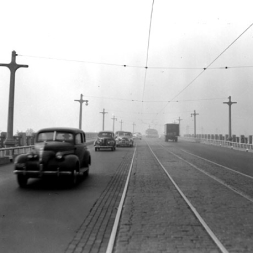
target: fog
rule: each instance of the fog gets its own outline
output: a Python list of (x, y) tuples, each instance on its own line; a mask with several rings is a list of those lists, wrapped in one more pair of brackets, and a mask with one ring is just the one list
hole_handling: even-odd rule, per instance
[[(13, 49), (18, 54), (16, 63), (29, 65), (29, 68), (21, 68), (16, 71), (14, 122), (14, 134), (18, 131), (25, 131), (30, 128), (36, 131), (44, 127), (58, 126), (79, 127), (79, 103), (75, 101), (83, 94), (83, 99), (88, 100), (88, 107), (83, 103), (82, 130), (89, 132), (102, 130), (102, 112), (105, 108), (105, 129), (112, 130), (113, 126), (112, 117), (116, 117), (115, 130), (135, 131), (144, 133), (147, 128), (155, 128), (162, 134), (164, 124), (181, 121), (181, 134), (194, 132), (193, 112), (197, 112), (197, 133), (216, 134), (228, 134), (228, 106), (222, 102), (228, 102), (228, 97), (232, 96), (232, 101), (237, 103), (232, 106), (232, 134), (247, 135), (253, 134), (252, 100), (253, 88), (253, 50), (252, 5), (251, 1), (213, 1), (169, 1), (163, 0), (151, 1), (146, 0), (70, 1), (15, 1), (2, 1), (0, 18), (1, 24), (0, 63), (10, 63)], [(0, 131), (7, 131), (7, 122), (10, 72), (6, 67), (0, 67), (0, 100), (1, 112)]]

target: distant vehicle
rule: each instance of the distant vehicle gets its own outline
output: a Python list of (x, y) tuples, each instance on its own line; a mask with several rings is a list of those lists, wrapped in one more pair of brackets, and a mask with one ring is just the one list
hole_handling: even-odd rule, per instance
[(147, 129), (146, 132), (146, 137), (151, 138), (159, 138), (159, 135), (157, 130), (155, 129)]
[(178, 141), (179, 131), (179, 124), (173, 123), (171, 124), (165, 124), (165, 131), (164, 129), (165, 141), (168, 142), (170, 140), (176, 142)]
[(91, 163), (91, 157), (86, 145), (86, 138), (85, 134), (82, 130), (74, 128), (46, 128), (38, 131), (35, 138), (35, 148), (31, 153), (18, 155), (15, 159), (14, 168), (14, 172), (17, 176), (17, 180), (20, 187), (26, 187), (29, 178), (58, 177), (62, 177), (66, 176), (71, 184), (74, 185), (77, 180), (77, 176), (82, 175), (80, 176), (88, 175), (89, 171), (89, 166)]
[(110, 149), (111, 151), (115, 151), (116, 149), (116, 143), (114, 133), (111, 131), (102, 131), (98, 133), (98, 135), (97, 140), (94, 142), (95, 150), (96, 151), (103, 149)]
[(133, 132), (133, 137), (134, 139), (138, 139), (141, 140), (142, 138), (142, 134), (138, 132), (134, 133)]
[(115, 134), (116, 146), (124, 146), (133, 147), (134, 143), (133, 136), (131, 132), (121, 131), (117, 131)]

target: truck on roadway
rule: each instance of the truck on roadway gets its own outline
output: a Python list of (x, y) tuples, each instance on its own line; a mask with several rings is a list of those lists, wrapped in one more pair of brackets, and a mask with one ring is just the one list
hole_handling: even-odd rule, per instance
[(173, 123), (171, 124), (165, 124), (165, 129), (164, 133), (165, 137), (165, 141), (168, 142), (170, 140), (176, 142), (178, 141), (179, 131), (179, 124)]

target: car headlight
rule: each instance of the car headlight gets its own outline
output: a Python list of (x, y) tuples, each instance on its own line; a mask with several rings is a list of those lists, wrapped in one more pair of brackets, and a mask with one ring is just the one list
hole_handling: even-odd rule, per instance
[(34, 153), (31, 153), (27, 155), (27, 158), (30, 159), (34, 159), (38, 157), (38, 155)]
[(26, 164), (24, 163), (15, 162), (16, 169), (17, 168), (25, 168)]
[(58, 159), (62, 159), (63, 158), (63, 154), (61, 152), (57, 152), (56, 155), (57, 160)]

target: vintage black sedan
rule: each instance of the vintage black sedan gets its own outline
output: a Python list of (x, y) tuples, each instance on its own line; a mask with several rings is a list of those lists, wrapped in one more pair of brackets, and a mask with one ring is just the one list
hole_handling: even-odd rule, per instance
[(110, 149), (111, 151), (115, 151), (116, 149), (116, 143), (114, 133), (111, 131), (101, 131), (100, 133), (99, 131), (97, 138), (95, 142), (94, 141), (95, 151), (97, 151), (103, 149)]
[(42, 178), (48, 176), (63, 177), (67, 177), (70, 184), (74, 185), (77, 181), (77, 177), (88, 175), (89, 171), (89, 166), (91, 163), (91, 157), (86, 144), (86, 138), (85, 134), (82, 130), (74, 128), (45, 128), (37, 132), (35, 142), (34, 151), (28, 154), (21, 154), (15, 158), (14, 167), (14, 172), (17, 176), (17, 180), (20, 187), (26, 187), (29, 178)]

